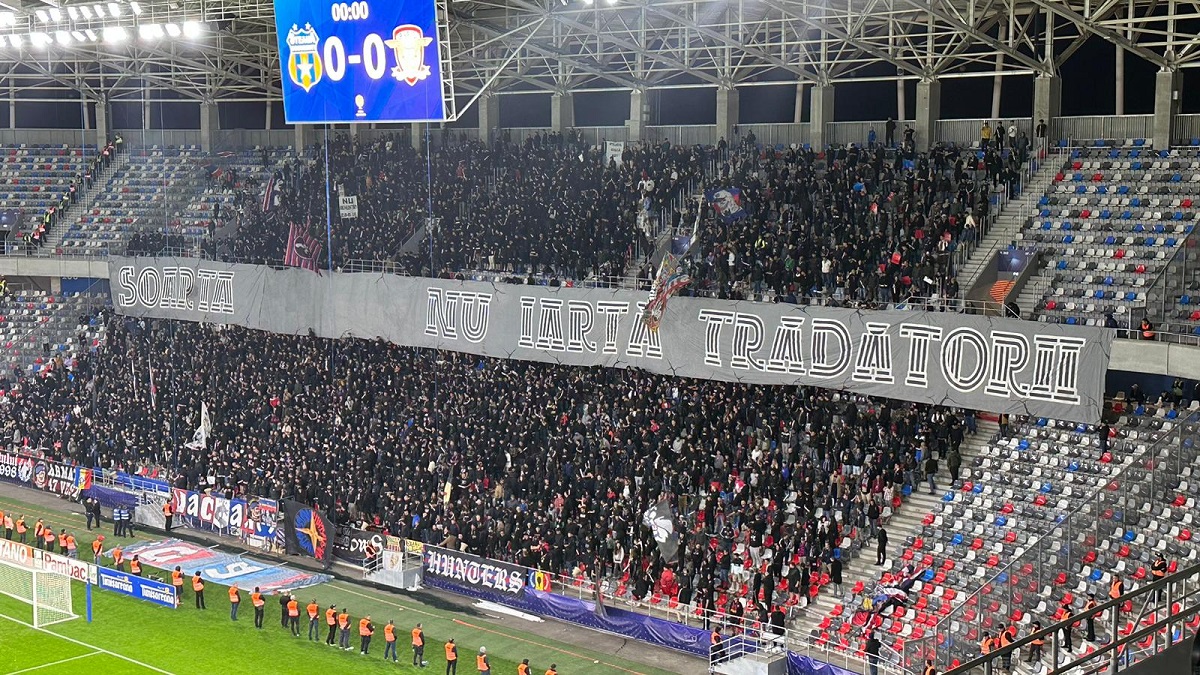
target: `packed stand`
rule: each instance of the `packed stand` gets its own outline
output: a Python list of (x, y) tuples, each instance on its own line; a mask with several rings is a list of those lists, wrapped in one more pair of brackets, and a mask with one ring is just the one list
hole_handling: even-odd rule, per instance
[[(341, 220), (336, 204), (329, 210), (326, 197), (339, 195), (326, 187), (325, 148), (320, 146), (309, 161), (289, 163), (278, 172), (278, 198), (261, 217), (262, 222), (239, 230), (234, 257), (277, 262), (285, 257), (291, 225), (298, 222), (317, 243), (326, 244), (326, 222), (331, 219), (332, 261), (340, 269), (352, 261), (387, 263), (409, 273), (444, 276), (481, 271), (575, 279), (622, 274), (637, 244), (650, 250), (650, 231), (640, 213), (679, 195), (699, 174), (702, 151), (663, 144), (642, 144), (627, 148), (619, 161), (606, 166), (603, 151), (586, 145), (577, 136), (539, 133), (516, 141), (505, 135), (490, 147), (477, 141), (450, 137), (427, 157), (413, 149), (405, 136), (389, 135), (362, 142), (340, 133), (329, 142), (330, 183), (358, 199), (358, 218)], [(435, 231), (405, 251), (405, 245), (425, 224), (431, 199), (435, 221)]]
[[(912, 298), (940, 298), (942, 307), (955, 307), (960, 294), (953, 258), (957, 249), (977, 242), (993, 190), (1020, 182), (1019, 155), (999, 148), (965, 151), (939, 143), (927, 154), (875, 145), (831, 148), (822, 156), (807, 148), (759, 148), (751, 141), (737, 148), (707, 184), (710, 196), (737, 187), (741, 209), (735, 216), (705, 212), (688, 266), (694, 282), (690, 292), (721, 297), (773, 299), (792, 303), (816, 300), (849, 304), (900, 303)], [(689, 223), (695, 214), (684, 214), (675, 221)]]
[[(97, 355), (81, 358), (70, 374), (58, 370), (21, 381), (5, 403), (9, 432), (86, 464), (133, 469), (148, 463), (178, 467), (175, 486), (237, 494), (288, 496), (321, 504), (343, 521), (362, 519), (395, 534), (574, 576), (607, 580), (615, 595), (691, 612), (717, 611), (735, 623), (776, 625), (826, 583), (838, 583), (836, 568), (857, 555), (885, 512), (898, 506), (920, 478), (918, 458), (958, 446), (971, 419), (931, 406), (847, 397), (827, 390), (755, 386), (663, 377), (630, 370), (572, 368), (405, 348), (378, 341), (313, 339), (186, 323), (141, 322), (117, 318), (109, 326), (107, 343)], [(677, 562), (665, 560), (642, 522), (643, 512), (664, 498), (673, 510), (682, 539)], [(207, 450), (193, 451), (178, 441), (196, 426), (202, 402), (208, 404), (214, 425)], [(447, 480), (452, 485), (449, 503), (442, 501)]]

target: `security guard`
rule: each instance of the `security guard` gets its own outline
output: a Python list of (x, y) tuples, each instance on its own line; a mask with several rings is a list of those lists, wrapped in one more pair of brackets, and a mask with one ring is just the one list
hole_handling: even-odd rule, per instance
[(182, 602), (183, 590), (183, 574), (180, 566), (176, 566), (174, 570), (171, 573), (171, 582), (175, 589), (177, 600), (177, 605)]
[(93, 560), (98, 566), (101, 562), (101, 559), (104, 537), (103, 535), (99, 535), (91, 544), (91, 548), (93, 552)]
[(556, 664), (552, 663), (549, 669), (545, 673), (545, 675), (557, 675), (558, 672), (556, 668)]
[(320, 613), (320, 608), (315, 598), (306, 607), (306, 612), (309, 618), (308, 640), (312, 641), (319, 641), (320, 633), (319, 619)]
[(263, 622), (265, 611), (265, 599), (260, 591), (259, 587), (255, 587), (250, 597), (254, 611), (254, 623), (256, 628), (261, 630), (263, 627)]
[(424, 661), (423, 657), (424, 647), (424, 637), (422, 624), (418, 623), (411, 631), (411, 643), (413, 651), (413, 665), (420, 667)]
[(294, 637), (299, 637), (299, 605), (295, 595), (289, 595), (286, 605), (287, 610), (288, 622), (291, 632)]
[(360, 654), (365, 655), (369, 654), (369, 647), (372, 636), (374, 632), (374, 627), (371, 621), (369, 614), (359, 621), (360, 647)]
[(523, 659), (522, 663), (518, 664), (517, 675), (532, 675), (529, 664), (529, 660), (527, 659)]
[[(1044, 637), (1035, 637), (1030, 642), (1030, 650), (1026, 662), (1031, 663), (1041, 660), (1045, 641)], [(1032, 636), (1042, 630), (1042, 624), (1038, 621), (1035, 621), (1031, 624), (1030, 633)]]
[(394, 663), (398, 661), (394, 620), (389, 620), (384, 628), (385, 644), (385, 651), (383, 657), (385, 661), (389, 658), (389, 653)]
[[(1095, 619), (1096, 615), (1093, 614), (1086, 619), (1086, 640), (1093, 643), (1096, 639), (1095, 632)], [(1085, 612), (1098, 606), (1098, 602), (1095, 598), (1094, 593), (1088, 593), (1088, 599), (1083, 608)], [(1068, 649), (1070, 642), (1068, 639)]]
[(450, 638), (445, 644), (446, 670), (445, 675), (457, 675), (457, 647), (453, 638)]
[(195, 596), (195, 604), (197, 609), (206, 609), (204, 597), (204, 585), (200, 571), (196, 571), (192, 579), (192, 585)]
[(482, 675), (491, 675), (490, 666), (490, 662), (488, 659), (486, 652), (486, 647), (481, 646), (476, 656), (477, 671)]
[(927, 659), (925, 667), (923, 671), (923, 675), (937, 675), (937, 671), (934, 665), (933, 659)]
[(991, 633), (984, 632), (980, 647), (981, 654), (985, 656), (991, 653), (995, 648), (995, 644), (990, 634)]
[(325, 617), (328, 628), (328, 632), (326, 644), (331, 647), (335, 645), (335, 640), (337, 620), (337, 612), (335, 604), (331, 604), (325, 613)]
[(345, 651), (351, 650), (349, 633), (350, 627), (350, 617), (346, 608), (342, 608), (341, 612), (338, 616), (339, 640), (339, 647)]
[(165, 523), (165, 532), (169, 534), (172, 527), (172, 520), (174, 511), (170, 499), (163, 504), (162, 511)]
[[(1161, 581), (1166, 577), (1168, 570), (1168, 565), (1162, 553), (1156, 553), (1156, 557), (1151, 567), (1152, 581), (1157, 582)], [(1163, 587), (1160, 587), (1155, 590), (1155, 602), (1161, 602), (1163, 595)]]
[(233, 583), (228, 589), (228, 593), (230, 604), (230, 615), (231, 621), (237, 621), (237, 616), (240, 603), (240, 592), (237, 584)]

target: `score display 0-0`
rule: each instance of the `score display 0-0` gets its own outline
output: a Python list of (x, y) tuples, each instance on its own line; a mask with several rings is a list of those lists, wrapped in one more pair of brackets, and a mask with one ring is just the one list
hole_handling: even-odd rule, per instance
[(445, 113), (434, 0), (360, 0), (353, 2), (330, 2), (326, 0), (274, 0), (286, 121), (290, 123), (443, 121)]

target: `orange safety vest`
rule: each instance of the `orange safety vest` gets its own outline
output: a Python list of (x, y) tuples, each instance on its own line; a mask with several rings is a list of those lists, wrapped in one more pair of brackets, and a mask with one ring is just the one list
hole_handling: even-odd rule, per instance
[(99, 557), (102, 550), (102, 543), (98, 540), (94, 540), (91, 546), (94, 556)]
[(293, 600), (289, 600), (287, 604), (288, 616), (291, 617), (299, 617), (299, 606), (297, 601)]
[(1123, 595), (1123, 582), (1119, 579), (1114, 579), (1111, 584), (1109, 595), (1110, 599), (1116, 599)]
[(183, 577), (182, 572), (178, 571), (172, 571), (171, 576), (173, 585), (179, 587), (183, 587)]
[(164, 516), (169, 517), (173, 515), (173, 507), (169, 501), (165, 502), (162, 508), (162, 512)]
[(527, 665), (522, 663), (523, 664), (518, 664), (518, 668), (517, 671), (518, 675), (530, 675), (530, 670)]
[(395, 642), (396, 639), (395, 634), (395, 626), (392, 624), (388, 624), (384, 626), (385, 640), (387, 642)]
[(329, 608), (331, 609), (326, 610), (325, 615), (327, 625), (332, 626), (336, 624), (336, 610), (333, 608)]
[(477, 664), (477, 668), (479, 672), (484, 672), (490, 670), (486, 655), (482, 654), (477, 654), (476, 657)]
[(1156, 560), (1152, 566), (1152, 574), (1156, 580), (1164, 578), (1166, 576), (1167, 568), (1166, 562), (1161, 560)]
[[(124, 559), (122, 550), (118, 547), (114, 548), (112, 553), (114, 561), (114, 566), (120, 567)], [(182, 581), (180, 581), (180, 585), (182, 585)]]
[(927, 665), (923, 672), (924, 672), (924, 675), (936, 675), (936, 671), (935, 667), (931, 665)]
[(413, 628), (411, 632), (412, 640), (412, 644), (414, 647), (419, 646), (423, 646), (423, 641), (422, 630), (419, 628)]
[(307, 604), (306, 609), (307, 613), (310, 619), (315, 619), (319, 614), (319, 606), (315, 602)]
[(985, 638), (981, 644), (981, 653), (985, 655), (989, 653), (993, 650), (993, 638)]
[(8, 530), (13, 530), (13, 521), (11, 516), (6, 515), (4, 519), (4, 527)]
[(53, 543), (56, 537), (52, 529), (48, 528), (43, 528), (43, 537), (46, 543)]
[(19, 534), (25, 534), (28, 530), (25, 520), (23, 518), (19, 518), (16, 522), (16, 529)]
[(261, 607), (265, 605), (265, 601), (261, 593), (257, 592), (253, 592), (251, 595), (252, 604), (256, 607)]
[(557, 675), (557, 671), (553, 668), (551, 668), (546, 671), (545, 675)]
[(197, 592), (203, 591), (204, 585), (200, 575), (195, 575), (192, 579), (192, 586), (194, 591)]
[(339, 628), (344, 629), (348, 628), (349, 624), (349, 616), (347, 613), (343, 613), (338, 616), (338, 622)]
[(74, 550), (77, 548), (76, 541), (73, 535), (69, 534), (65, 536), (65, 545), (68, 551)]
[(364, 618), (360, 619), (359, 626), (359, 632), (360, 636), (367, 636), (371, 635), (373, 631), (371, 627), (368, 619)]
[(239, 590), (235, 587), (230, 587), (228, 590), (229, 599), (231, 604), (235, 604), (240, 603), (240, 595)]
[(448, 662), (457, 660), (456, 646), (452, 643), (447, 643), (444, 645), (446, 654), (446, 659)]
[(34, 532), (36, 537), (41, 537), (44, 529), (45, 529), (43, 522), (40, 518), (35, 524)]
[(141, 575), (141, 565), (139, 560), (133, 559), (130, 564), (130, 568), (131, 572), (135, 575)]

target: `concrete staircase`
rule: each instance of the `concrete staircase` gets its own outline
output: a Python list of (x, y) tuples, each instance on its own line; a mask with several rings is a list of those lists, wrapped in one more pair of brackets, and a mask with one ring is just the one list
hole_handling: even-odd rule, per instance
[(96, 200), (105, 193), (112, 179), (120, 169), (129, 163), (130, 153), (126, 151), (115, 154), (111, 163), (108, 167), (100, 169), (94, 177), (92, 188), (83, 192), (74, 204), (70, 206), (67, 210), (47, 232), (46, 243), (42, 251), (58, 251), (65, 233), (79, 220), (82, 215), (89, 211)]
[[(858, 556), (845, 562), (843, 572), (843, 596), (835, 596), (832, 586), (826, 586), (796, 621), (793, 628), (795, 635), (807, 637), (837, 604), (847, 605), (847, 613), (853, 611), (847, 604), (851, 589), (861, 580), (869, 590), (878, 579), (882, 569), (890, 569), (890, 564), (882, 568), (875, 565), (875, 543), (867, 542)], [(950, 476), (942, 460), (935, 483), (938, 487), (937, 495), (929, 495), (926, 482), (915, 486), (912, 493), (884, 526), (889, 538), (888, 552), (890, 560), (902, 551), (904, 540), (921, 533), (923, 517), (936, 508), (940, 511), (941, 498), (950, 484)], [(998, 423), (977, 417), (977, 435), (965, 437), (960, 449), (962, 460), (960, 480), (968, 480), (975, 458), (986, 452), (991, 439), (998, 431)]]
[(1052, 184), (1061, 162), (1058, 155), (1050, 155), (1035, 171), (1019, 197), (1008, 202), (999, 213), (987, 236), (982, 239), (974, 252), (963, 266), (958, 275), (960, 287), (965, 290), (973, 287), (983, 270), (992, 260), (996, 252), (1003, 249), (1016, 239), (1030, 217), (1038, 203)]

